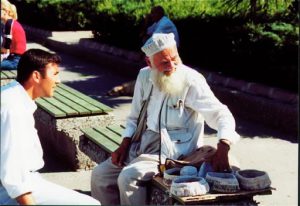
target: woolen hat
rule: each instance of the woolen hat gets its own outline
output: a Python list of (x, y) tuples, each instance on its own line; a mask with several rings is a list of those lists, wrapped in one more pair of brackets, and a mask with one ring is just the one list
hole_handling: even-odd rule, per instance
[(239, 183), (236, 177), (231, 173), (210, 172), (209, 172), (206, 175), (205, 179), (209, 184), (212, 191), (223, 193), (233, 193), (238, 191), (239, 189), (240, 191)]
[(183, 166), (185, 167), (181, 168), (180, 173), (181, 176), (197, 176), (198, 174), (197, 168), (193, 166)]
[(173, 180), (174, 178), (175, 180), (175, 178), (180, 176), (180, 172), (181, 168), (170, 168), (172, 169), (168, 169), (164, 171), (163, 178), (163, 183), (166, 185), (170, 186)]
[(209, 189), (209, 186), (205, 179), (201, 177), (185, 176), (179, 176), (173, 180), (171, 185), (170, 192), (175, 195), (180, 197), (193, 196), (202, 195), (208, 193)]
[(236, 176), (239, 182), (242, 189), (249, 190), (255, 190), (264, 189), (270, 187), (271, 183), (271, 181), (267, 173), (263, 171), (248, 169), (250, 170), (241, 170), (236, 172)]
[(161, 33), (155, 33), (148, 39), (142, 47), (141, 50), (149, 57), (167, 48), (172, 48), (170, 47), (176, 46), (176, 42), (174, 38), (174, 34), (172, 33), (167, 34)]

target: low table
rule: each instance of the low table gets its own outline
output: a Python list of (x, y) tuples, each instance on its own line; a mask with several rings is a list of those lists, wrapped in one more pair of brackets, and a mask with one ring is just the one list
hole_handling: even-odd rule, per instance
[(188, 197), (180, 197), (170, 194), (170, 186), (165, 185), (163, 182), (163, 177), (157, 176), (152, 179), (152, 185), (150, 194), (150, 205), (168, 205), (179, 204), (188, 205), (192, 204), (201, 205), (232, 205), (232, 203), (242, 203), (244, 206), (246, 202), (246, 205), (257, 205), (255, 201), (253, 200), (253, 196), (258, 195), (268, 195), (272, 194), (271, 188), (260, 190), (255, 190), (251, 191), (241, 190), (235, 193), (209, 193), (204, 195)]

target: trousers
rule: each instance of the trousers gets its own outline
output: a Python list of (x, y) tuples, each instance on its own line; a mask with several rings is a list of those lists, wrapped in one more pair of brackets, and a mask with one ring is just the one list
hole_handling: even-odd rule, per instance
[[(40, 173), (32, 173), (32, 186), (33, 188), (32, 195), (37, 205), (100, 205), (100, 202), (89, 196), (70, 189), (65, 188), (61, 186), (48, 181), (41, 177)], [(9, 196), (5, 189), (1, 184), (0, 189), (0, 205), (18, 205), (17, 201)]]
[(1, 61), (1, 70), (17, 70), (18, 63), (21, 57), (22, 56), (10, 54), (7, 58)]
[(158, 164), (159, 144), (160, 138), (159, 134), (149, 130), (146, 130), (142, 137), (140, 142), (136, 144), (132, 144), (124, 166), (120, 167), (113, 164), (110, 158), (96, 166), (92, 172), (91, 183), (91, 190), (92, 196), (100, 201), (104, 205), (143, 205), (147, 204), (147, 193), (146, 182), (152, 179), (153, 176), (158, 173)]

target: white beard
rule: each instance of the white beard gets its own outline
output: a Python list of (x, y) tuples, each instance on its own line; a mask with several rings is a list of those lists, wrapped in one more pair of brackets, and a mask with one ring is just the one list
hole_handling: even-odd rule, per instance
[(176, 96), (182, 94), (186, 86), (187, 85), (186, 80), (185, 72), (183, 71), (184, 69), (179, 66), (177, 66), (176, 70), (169, 76), (165, 75), (163, 72), (159, 72), (156, 68), (152, 68), (151, 73), (151, 78), (153, 82), (154, 86), (158, 87), (158, 89), (162, 92), (169, 94), (171, 96)]

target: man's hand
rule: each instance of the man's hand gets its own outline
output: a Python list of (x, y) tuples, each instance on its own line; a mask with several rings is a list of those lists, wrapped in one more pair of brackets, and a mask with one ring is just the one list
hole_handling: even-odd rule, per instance
[(21, 195), (16, 198), (17, 202), (21, 205), (34, 205), (36, 204), (33, 197), (31, 192), (27, 193)]
[(124, 162), (130, 147), (131, 142), (131, 138), (127, 137), (125, 138), (124, 138), (119, 148), (113, 152), (111, 154), (112, 159), (112, 163), (120, 167), (124, 165)]
[(220, 140), (220, 141), (217, 146), (217, 150), (213, 157), (212, 156), (211, 163), (212, 167), (215, 172), (229, 172), (231, 171), (228, 158), (228, 153), (230, 148), (229, 143), (221, 142), (224, 140)]

